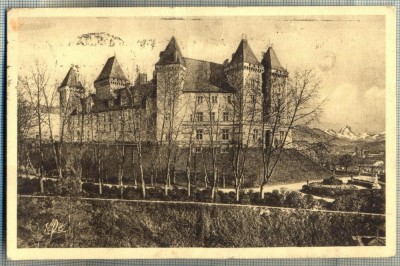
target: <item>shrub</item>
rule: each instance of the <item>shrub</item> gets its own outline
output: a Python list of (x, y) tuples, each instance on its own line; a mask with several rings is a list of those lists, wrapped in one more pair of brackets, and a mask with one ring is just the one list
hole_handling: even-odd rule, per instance
[(356, 192), (358, 190), (356, 186), (346, 184), (338, 185), (328, 185), (320, 183), (311, 183), (308, 185), (304, 185), (302, 188), (301, 192), (308, 194), (311, 194), (316, 196), (327, 197), (335, 198), (339, 196), (352, 194)]
[(147, 189), (147, 193), (146, 198), (152, 200), (160, 200), (164, 199), (164, 192), (162, 188), (156, 187), (155, 188), (151, 188)]
[[(234, 204), (235, 202), (235, 196), (233, 192), (232, 192), (228, 193), (225, 193), (221, 191), (218, 191), (218, 198), (220, 199), (217, 201), (222, 203), (229, 204)], [(232, 193), (233, 193), (233, 197), (232, 198)]]
[(203, 190), (199, 190), (196, 194), (196, 201), (205, 202), (212, 202), (211, 193), (211, 188), (207, 188)]
[(46, 180), (44, 180), (44, 191), (46, 194), (53, 195), (60, 195), (62, 191), (58, 180), (54, 180), (48, 179)]
[(126, 199), (133, 200), (142, 199), (142, 193), (140, 188), (128, 187), (126, 187), (123, 192), (123, 198)]
[(82, 190), (86, 192), (88, 197), (92, 197), (94, 198), (96, 197), (100, 197), (99, 192), (99, 186), (92, 183), (83, 183), (82, 186)]
[(242, 194), (244, 195), (240, 195), (240, 203), (246, 205), (252, 204), (251, 203), (251, 198), (249, 194)]
[(120, 198), (120, 189), (116, 186), (103, 186), (103, 197), (113, 199)]
[(41, 192), (40, 191), (40, 183), (39, 179), (27, 179), (19, 177), (18, 180), (18, 189), (17, 187), (18, 194), (30, 195)]
[(342, 185), (343, 183), (343, 181), (334, 177), (335, 176), (331, 176), (330, 178), (323, 179), (323, 182), (321, 182), (325, 185)]
[(355, 193), (348, 195), (344, 195), (337, 198), (332, 204), (331, 209), (337, 211), (351, 211), (356, 212), (379, 213), (385, 213), (385, 192), (382, 190), (360, 190)]

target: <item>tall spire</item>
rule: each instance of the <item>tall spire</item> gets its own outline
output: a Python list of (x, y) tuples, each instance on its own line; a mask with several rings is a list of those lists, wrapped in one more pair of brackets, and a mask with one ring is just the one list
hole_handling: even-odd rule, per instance
[(108, 59), (101, 72), (97, 79), (96, 78), (95, 83), (103, 80), (110, 79), (110, 78), (117, 79), (123, 81), (129, 81), (123, 71), (118, 61), (117, 60), (115, 55)]
[(248, 63), (256, 65), (261, 65), (254, 54), (246, 38), (246, 35), (242, 35), (242, 39), (236, 51), (233, 55), (230, 64)]
[(158, 65), (179, 64), (181, 64), (185, 66), (185, 62), (184, 57), (183, 57), (179, 46), (174, 36), (172, 36), (172, 37), (164, 51), (160, 52), (160, 56), (159, 61), (155, 64)]

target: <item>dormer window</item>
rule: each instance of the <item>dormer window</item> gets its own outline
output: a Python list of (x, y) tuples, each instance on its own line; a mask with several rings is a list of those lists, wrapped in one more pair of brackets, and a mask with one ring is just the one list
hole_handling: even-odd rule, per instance
[(203, 96), (197, 96), (196, 101), (197, 99), (197, 104), (202, 104), (203, 100)]

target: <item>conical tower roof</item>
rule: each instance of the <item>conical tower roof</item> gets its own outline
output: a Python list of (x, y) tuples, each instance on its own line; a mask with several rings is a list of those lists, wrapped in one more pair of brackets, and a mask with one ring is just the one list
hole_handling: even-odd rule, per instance
[(270, 69), (282, 71), (286, 71), (281, 65), (277, 56), (275, 52), (272, 47), (269, 47), (264, 55), (263, 59), (262, 60), (262, 64), (265, 68), (266, 69)]
[(116, 56), (113, 56), (108, 59), (101, 72), (97, 79), (94, 81), (96, 82), (112, 78), (121, 80), (125, 81), (129, 81), (125, 75), (119, 63), (116, 58)]
[(230, 63), (231, 64), (248, 63), (256, 65), (261, 65), (259, 61), (258, 61), (247, 40), (248, 39), (242, 39), (236, 51), (233, 55), (232, 59)]
[(183, 57), (179, 46), (174, 36), (173, 35), (167, 46), (165, 50), (160, 53), (160, 57), (158, 63), (157, 61), (156, 65), (180, 64), (181, 64), (185, 66), (185, 61), (184, 57)]
[(66, 86), (70, 87), (74, 87), (79, 86), (81, 87), (81, 83), (78, 80), (78, 75), (76, 70), (72, 65), (69, 70), (67, 74), (59, 87), (60, 88), (66, 87)]

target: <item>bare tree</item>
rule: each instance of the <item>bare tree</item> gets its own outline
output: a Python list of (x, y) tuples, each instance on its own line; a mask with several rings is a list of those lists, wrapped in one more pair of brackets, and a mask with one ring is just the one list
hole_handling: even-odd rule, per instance
[(287, 79), (281, 76), (271, 76), (269, 81), (270, 87), (270, 96), (265, 98), (262, 125), (262, 141), (264, 148), (262, 149), (263, 169), (263, 178), (260, 187), (260, 197), (264, 198), (264, 190), (270, 179), (274, 171), (285, 148), (291, 145), (290, 135), (294, 126), (298, 124), (306, 124), (312, 121), (318, 117), (322, 111), (321, 107), (323, 102), (317, 102), (320, 82), (311, 70), (296, 71), (292, 76)]
[[(37, 121), (34, 110), (35, 110), (35, 106), (33, 106), (33, 103), (26, 99), (26, 97), (20, 82), (17, 87), (17, 128), (18, 150), (18, 166), (23, 165), (25, 173), (28, 177), (29, 169), (35, 170), (31, 162), (29, 149), (27, 140), (31, 131), (37, 126)], [(21, 79), (21, 77), (18, 78)]]
[[(177, 143), (181, 130), (181, 126), (185, 116), (185, 112), (187, 105), (182, 100), (181, 94), (183, 88), (184, 74), (175, 67), (168, 66), (160, 69), (157, 78), (157, 83), (159, 88), (163, 88), (158, 90), (157, 99), (159, 102), (158, 110), (159, 120), (161, 122), (161, 126), (159, 140), (159, 146), (162, 150), (165, 144), (166, 154), (166, 164), (164, 184), (165, 186), (165, 195), (168, 195), (168, 190), (171, 184), (171, 166), (174, 153), (177, 152)], [(162, 166), (162, 152), (159, 150), (159, 165)]]
[[(233, 128), (238, 130), (233, 135), (232, 143), (233, 149), (233, 158), (232, 162), (236, 197), (236, 201), (240, 201), (240, 194), (245, 178), (246, 165), (249, 149), (257, 145), (257, 141), (251, 141), (253, 134), (253, 130), (257, 128), (261, 120), (261, 101), (262, 97), (261, 78), (259, 73), (246, 73), (244, 79), (240, 76), (231, 76), (230, 81), (237, 89), (232, 98), (232, 112), (233, 110), (232, 120)], [(257, 137), (253, 137), (253, 140), (257, 139)]]
[(23, 93), (27, 96), (28, 100), (31, 104), (32, 110), (37, 127), (38, 131), (37, 138), (38, 136), (39, 161), (39, 165), (38, 174), (40, 181), (40, 190), (42, 194), (44, 192), (43, 179), (43, 173), (44, 151), (43, 138), (44, 140), (43, 131), (43, 127), (45, 119), (45, 112), (43, 106), (44, 101), (43, 99), (43, 95), (48, 88), (49, 84), (49, 76), (46, 67), (40, 64), (38, 60), (35, 60), (35, 64), (31, 68), (28, 75), (23, 76), (19, 78), (18, 82), (18, 86)]

